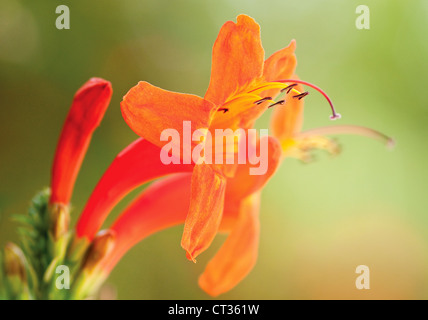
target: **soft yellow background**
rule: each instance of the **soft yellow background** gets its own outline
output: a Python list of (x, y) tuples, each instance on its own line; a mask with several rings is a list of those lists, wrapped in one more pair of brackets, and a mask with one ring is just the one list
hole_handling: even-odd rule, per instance
[[(424, 299), (428, 297), (427, 134), (428, 107), (426, 91), (428, 68), (428, 1), (423, 0), (305, 1), (273, 0), (175, 0), (68, 1), (0, 0), (0, 244), (17, 239), (15, 223), (9, 222), (12, 214), (25, 212), (29, 201), (35, 192), (48, 184), (51, 161), (61, 127), (75, 91), (90, 77), (97, 76), (110, 80), (114, 88), (113, 100), (102, 124), (95, 134), (78, 179), (73, 197), (74, 219), (78, 215), (95, 184), (116, 154), (136, 137), (121, 118), (119, 102), (128, 89), (142, 79), (166, 89), (203, 95), (208, 85), (212, 45), (222, 24), (242, 13), (253, 16), (260, 25), (266, 56), (283, 47), (293, 38), (297, 39), (298, 74), (303, 79), (319, 85), (330, 94), (343, 117), (339, 124), (357, 124), (372, 127), (393, 136), (397, 142), (397, 148), (391, 152), (378, 142), (359, 137), (339, 137), (344, 153), (333, 159), (319, 152), (316, 163), (306, 165), (288, 158), (264, 191), (261, 210), (261, 237), (259, 261), (250, 275), (235, 289), (220, 297), (233, 299), (366, 298), (409, 298)], [(187, 261), (180, 246), (181, 226), (152, 236), (138, 245), (122, 260), (108, 281), (117, 288), (119, 299), (204, 299), (209, 297), (197, 287), (197, 277), (225, 237), (219, 237), (211, 249), (201, 256), (196, 265)], [(328, 104), (314, 91), (306, 99), (305, 128), (330, 125)], [(369, 265), (371, 272), (371, 290), (359, 291), (355, 289), (355, 267), (361, 264)], [(357, 30), (355, 10), (358, 4), (367, 4), (371, 11), (371, 30)], [(55, 9), (58, 4), (67, 4), (71, 12), (71, 30), (57, 30)], [(258, 123), (258, 128), (267, 128), (270, 115), (268, 111)], [(113, 219), (136, 192), (134, 192), (112, 214)]]

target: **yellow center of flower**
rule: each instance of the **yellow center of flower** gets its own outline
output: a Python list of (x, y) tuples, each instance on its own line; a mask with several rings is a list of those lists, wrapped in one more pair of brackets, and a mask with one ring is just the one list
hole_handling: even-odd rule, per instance
[(276, 102), (269, 96), (262, 96), (262, 93), (274, 90), (286, 91), (287, 94), (291, 92), (295, 93), (294, 98), (301, 99), (310, 93), (308, 92), (301, 92), (294, 88), (297, 84), (301, 84), (309, 86), (320, 92), (325, 97), (329, 103), (332, 111), (332, 115), (330, 118), (333, 120), (337, 119), (341, 117), (335, 110), (330, 98), (328, 96), (322, 89), (308, 82), (300, 80), (287, 79), (285, 80), (279, 80), (272, 82), (260, 82), (255, 85), (253, 84), (249, 86), (250, 90), (242, 90), (238, 93), (232, 94), (218, 110), (226, 113), (234, 109), (240, 109), (242, 112), (242, 107), (246, 106), (250, 103), (259, 105), (265, 102), (269, 102), (274, 103), (270, 107), (278, 104), (282, 104), (286, 101), (282, 100)]

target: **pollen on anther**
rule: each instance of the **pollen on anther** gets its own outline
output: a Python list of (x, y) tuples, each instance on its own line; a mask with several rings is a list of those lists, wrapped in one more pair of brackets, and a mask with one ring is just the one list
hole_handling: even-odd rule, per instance
[(286, 92), (287, 94), (291, 92), (292, 89), (298, 85), (297, 83), (293, 84), (292, 84), (280, 90), (281, 92), (288, 91)]
[(305, 91), (307, 92), (304, 92), (300, 94), (293, 96), (293, 98), (296, 98), (300, 100), (309, 94), (309, 92)]
[(285, 100), (281, 100), (277, 102), (273, 104), (272, 104), (269, 106), (267, 107), (270, 108), (277, 105), (281, 105), (285, 103)]
[(263, 98), (254, 102), (254, 104), (257, 104), (258, 105), (268, 100), (272, 100), (272, 97), (266, 97), (264, 98)]

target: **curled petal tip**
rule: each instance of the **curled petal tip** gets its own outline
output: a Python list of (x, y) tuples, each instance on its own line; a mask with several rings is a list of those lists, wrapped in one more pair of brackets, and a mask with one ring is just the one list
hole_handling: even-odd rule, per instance
[(195, 263), (197, 262), (196, 260), (189, 251), (186, 250), (186, 258), (190, 261), (191, 261)]

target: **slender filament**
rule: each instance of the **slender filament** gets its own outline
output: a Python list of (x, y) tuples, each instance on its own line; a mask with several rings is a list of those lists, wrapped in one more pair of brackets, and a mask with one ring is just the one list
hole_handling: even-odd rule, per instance
[(385, 144), (389, 148), (393, 148), (396, 142), (390, 137), (380, 132), (366, 127), (354, 125), (340, 125), (338, 126), (329, 126), (312, 129), (299, 133), (298, 136), (300, 138), (311, 136), (326, 135), (339, 134), (343, 134), (358, 135), (368, 137), (379, 141)]

